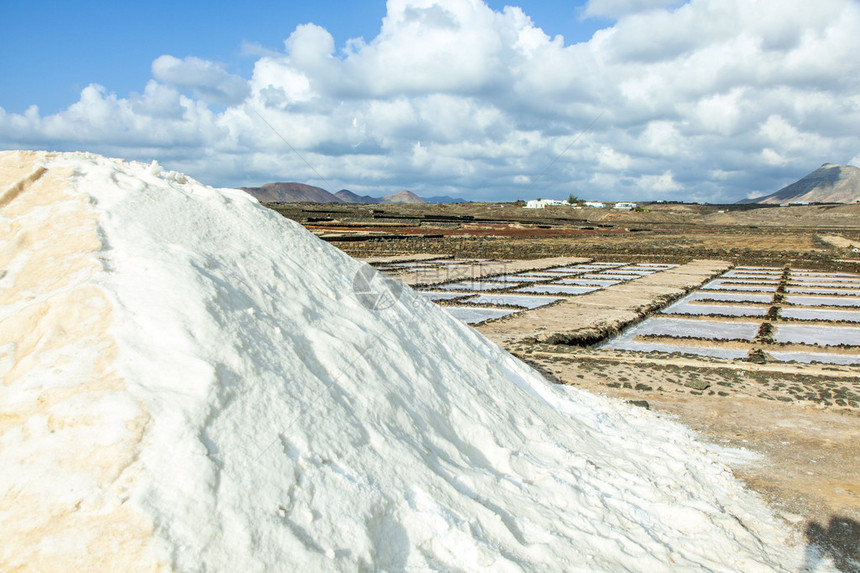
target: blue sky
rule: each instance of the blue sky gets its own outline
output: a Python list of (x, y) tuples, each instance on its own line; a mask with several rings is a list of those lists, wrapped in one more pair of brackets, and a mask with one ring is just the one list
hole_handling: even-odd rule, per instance
[[(519, 9), (505, 9), (506, 2), (471, 0), (393, 0), (387, 2), (162, 2), (6, 2), (0, 10), (9, 25), (0, 39), (0, 147), (90, 151), (144, 161), (155, 160), (212, 185), (238, 186), (288, 179), (379, 195), (405, 188), (427, 195), (450, 194), (480, 200), (578, 195), (598, 199), (683, 199), (727, 202), (774, 191), (826, 162), (860, 163), (860, 77), (857, 61), (860, 14), (856, 0), (759, 0), (614, 0), (509, 2)], [(316, 169), (311, 169), (278, 138), (283, 137)]]
[[(340, 48), (351, 38), (372, 38), (378, 34), (386, 9), (386, 1), (322, 1), (312, 2), (274, 1), (249, 3), (151, 0), (144, 5), (127, 2), (89, 1), (70, 2), (33, 0), (8, 2), (1, 8), (4, 19), (10, 22), (39, 22), (35, 25), (12, 25), (0, 37), (0, 70), (0, 105), (8, 112), (23, 113), (30, 105), (37, 105), (42, 112), (55, 113), (75, 101), (84, 87), (91, 83), (101, 84), (120, 94), (140, 91), (148, 79), (152, 62), (160, 55), (189, 56), (225, 63), (232, 72), (249, 75), (256, 57), (251, 53), (255, 45), (268, 50), (282, 50), (284, 40), (299, 24), (314, 23), (328, 29)], [(563, 35), (567, 43), (585, 40), (609, 21), (604, 18), (581, 18), (584, 2), (557, 0), (529, 0), (524, 2), (491, 1), (487, 4), (498, 11), (511, 4), (519, 6), (549, 35)]]

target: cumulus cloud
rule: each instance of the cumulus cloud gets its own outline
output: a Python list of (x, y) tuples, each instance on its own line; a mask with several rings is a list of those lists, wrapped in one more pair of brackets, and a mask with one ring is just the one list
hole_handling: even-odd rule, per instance
[(604, 17), (619, 18), (631, 14), (652, 10), (677, 6), (683, 3), (681, 0), (588, 0), (583, 14), (588, 17)]
[(200, 99), (205, 101), (226, 104), (233, 104), (241, 102), (249, 93), (247, 82), (241, 77), (228, 73), (221, 65), (194, 57), (179, 59), (169, 55), (162, 55), (152, 63), (152, 73), (154, 78), (166, 84), (182, 88), (190, 89)]
[[(860, 69), (855, 55), (860, 47), (860, 8), (852, 0), (761, 0), (754, 2), (715, 0), (590, 0), (584, 14), (616, 20), (586, 42), (571, 44), (548, 36), (518, 7), (495, 12), (480, 0), (391, 0), (376, 38), (351, 40), (339, 48), (329, 31), (312, 24), (298, 25), (278, 52), (245, 43), (243, 50), (256, 61), (248, 79), (230, 73), (223, 65), (192, 57), (161, 56), (152, 63), (152, 78), (139, 94), (118, 95), (101, 86), (87, 86), (77, 102), (57, 114), (42, 116), (36, 108), (19, 115), (0, 112), (0, 146), (76, 148), (159, 162), (213, 184), (248, 185), (277, 180), (295, 180), (378, 195), (404, 188), (430, 195), (455, 194), (480, 200), (577, 195), (597, 199), (687, 199), (734, 202), (753, 192), (769, 193), (826, 162), (857, 162), (860, 134)], [(295, 148), (327, 181), (322, 181), (289, 147)]]

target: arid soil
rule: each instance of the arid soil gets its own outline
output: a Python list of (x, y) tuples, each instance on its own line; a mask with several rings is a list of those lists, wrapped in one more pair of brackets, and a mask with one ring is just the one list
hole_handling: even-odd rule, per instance
[[(526, 210), (512, 205), (468, 204), (462, 205), (309, 206), (276, 206), (284, 215), (296, 219), (353, 256), (379, 261), (408, 260), (413, 256), (524, 260), (556, 257), (625, 262), (673, 263), (681, 267), (550, 306), (479, 325), (477, 329), (543, 372), (550, 379), (646, 407), (695, 429), (707, 440), (727, 447), (726, 461), (737, 476), (769, 501), (777, 512), (796, 527), (797, 535), (829, 554), (843, 571), (852, 571), (860, 561), (860, 366), (750, 362), (654, 353), (649, 354), (595, 349), (593, 343), (660, 309), (679, 296), (733, 265), (758, 265), (860, 273), (860, 256), (851, 249), (860, 242), (860, 205), (780, 207), (673, 205), (645, 205), (647, 213), (561, 208)], [(427, 282), (401, 276), (413, 285)]]

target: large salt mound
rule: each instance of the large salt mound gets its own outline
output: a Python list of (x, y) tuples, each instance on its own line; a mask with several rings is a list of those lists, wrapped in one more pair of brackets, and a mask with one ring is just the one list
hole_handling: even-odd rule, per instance
[(709, 450), (682, 428), (650, 413), (546, 382), (538, 374), (407, 288), (391, 307), (373, 311), (354, 293), (353, 278), (363, 266), (238, 191), (210, 188), (158, 167), (81, 154), (2, 152), (0, 156), (0, 495), (0, 570), (149, 570), (222, 571), (415, 569), (520, 571), (709, 569), (730, 571), (797, 570), (804, 554), (759, 498), (744, 490)]

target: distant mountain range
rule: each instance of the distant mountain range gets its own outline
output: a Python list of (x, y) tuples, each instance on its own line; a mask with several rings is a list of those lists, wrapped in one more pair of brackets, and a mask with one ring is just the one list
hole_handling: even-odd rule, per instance
[(278, 182), (265, 184), (259, 187), (242, 187), (241, 189), (252, 195), (263, 203), (275, 202), (292, 203), (345, 203), (349, 204), (360, 203), (370, 204), (401, 203), (419, 204), (426, 203), (462, 203), (467, 201), (462, 199), (445, 196), (435, 196), (424, 199), (406, 189), (399, 192), (381, 197), (362, 196), (345, 189), (333, 194), (321, 188), (296, 182)]
[(815, 203), (854, 203), (860, 201), (860, 169), (854, 166), (825, 163), (821, 167), (797, 181), (767, 196), (743, 200), (738, 203), (769, 204), (778, 204), (802, 202)]

